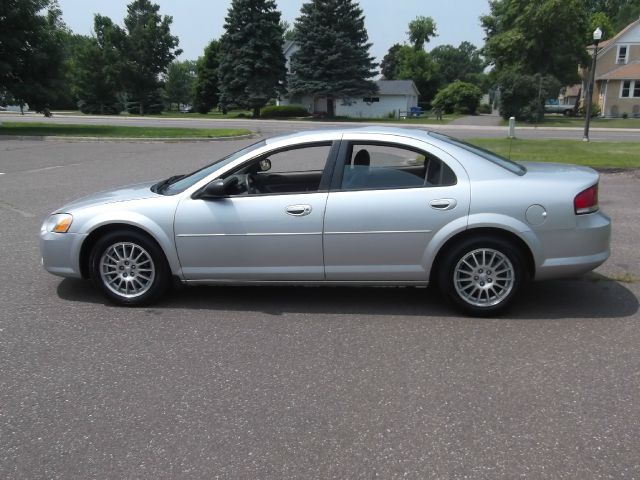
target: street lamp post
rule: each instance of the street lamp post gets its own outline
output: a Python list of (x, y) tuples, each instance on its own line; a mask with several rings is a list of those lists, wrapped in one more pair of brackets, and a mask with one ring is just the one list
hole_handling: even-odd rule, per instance
[(586, 110), (586, 114), (584, 130), (583, 141), (588, 142), (589, 140), (589, 132), (591, 113), (591, 108), (595, 78), (595, 74), (599, 41), (602, 39), (602, 30), (598, 27), (593, 33), (593, 38), (595, 45), (595, 47), (591, 67), (589, 83), (588, 82), (587, 97), (584, 99), (587, 101)]

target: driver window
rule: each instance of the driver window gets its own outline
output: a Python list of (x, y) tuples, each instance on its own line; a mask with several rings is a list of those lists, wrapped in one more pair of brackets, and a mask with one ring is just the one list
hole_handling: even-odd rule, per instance
[(255, 195), (305, 193), (318, 191), (323, 173), (331, 148), (331, 143), (323, 143), (303, 146), (274, 152), (254, 159), (230, 175), (238, 178), (232, 195)]

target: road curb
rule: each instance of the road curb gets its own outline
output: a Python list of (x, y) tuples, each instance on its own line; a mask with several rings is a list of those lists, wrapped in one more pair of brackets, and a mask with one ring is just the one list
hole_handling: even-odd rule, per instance
[(53, 135), (49, 136), (29, 135), (0, 135), (0, 142), (2, 139), (9, 140), (24, 140), (47, 141), (100, 142), (100, 143), (109, 142), (128, 142), (151, 143), (182, 143), (205, 142), (213, 142), (241, 140), (255, 138), (259, 138), (260, 134), (254, 132), (249, 134), (233, 136), (204, 138), (200, 137), (167, 138), (163, 137), (154, 138), (134, 137), (94, 137), (72, 136), (57, 136)]

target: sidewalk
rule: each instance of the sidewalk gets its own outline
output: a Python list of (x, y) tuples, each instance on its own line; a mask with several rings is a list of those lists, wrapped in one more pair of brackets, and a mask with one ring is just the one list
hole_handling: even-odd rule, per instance
[(451, 121), (448, 125), (480, 126), (502, 126), (502, 120), (499, 115), (489, 114), (480, 114), (476, 115), (472, 115), (459, 118)]

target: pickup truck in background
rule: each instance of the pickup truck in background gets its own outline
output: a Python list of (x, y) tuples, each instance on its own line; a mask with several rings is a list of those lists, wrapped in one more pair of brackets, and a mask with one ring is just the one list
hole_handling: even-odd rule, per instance
[(562, 114), (566, 116), (570, 116), (574, 114), (574, 105), (570, 104), (560, 104), (558, 99), (546, 99), (544, 107), (544, 113), (557, 113)]

